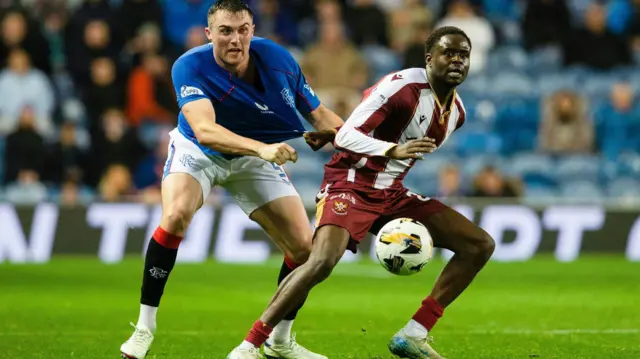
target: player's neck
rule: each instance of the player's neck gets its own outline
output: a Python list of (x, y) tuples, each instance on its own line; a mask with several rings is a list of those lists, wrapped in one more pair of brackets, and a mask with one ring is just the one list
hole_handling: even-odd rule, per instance
[(438, 102), (443, 106), (447, 106), (455, 90), (455, 86), (451, 86), (447, 84), (442, 84), (429, 78), (429, 85), (431, 89), (437, 98)]
[(217, 58), (215, 58), (215, 60), (218, 64), (218, 65), (232, 74), (232, 75), (236, 77), (244, 80), (249, 73), (251, 73), (247, 70), (251, 67), (249, 65), (250, 61), (247, 61), (238, 65), (234, 66), (233, 66), (226, 64)]

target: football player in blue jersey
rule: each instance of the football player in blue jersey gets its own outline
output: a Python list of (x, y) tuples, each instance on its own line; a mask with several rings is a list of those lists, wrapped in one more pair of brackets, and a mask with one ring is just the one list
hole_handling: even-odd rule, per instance
[[(296, 151), (284, 141), (303, 136), (305, 130), (299, 118), (306, 117), (317, 131), (313, 134), (332, 133), (344, 123), (339, 117), (322, 105), (305, 79), (298, 64), (284, 48), (269, 40), (254, 37), (253, 13), (243, 0), (218, 0), (209, 10), (206, 34), (211, 43), (192, 49), (180, 57), (172, 67), (172, 77), (180, 109), (178, 125), (172, 132), (162, 185), (162, 219), (147, 248), (142, 281), (140, 315), (133, 334), (121, 347), (122, 357), (141, 359), (145, 357), (153, 341), (156, 328), (156, 314), (166, 283), (175, 263), (179, 245), (192, 218), (215, 185), (224, 187), (251, 219), (258, 223), (285, 254), (278, 283), (308, 258), (311, 248), (312, 228), (301, 199), (281, 166), (286, 162), (298, 160)], [(291, 335), (291, 327), (298, 308), (274, 329), (265, 347), (265, 354), (272, 358), (295, 359), (327, 359), (322, 355), (316, 354), (297, 344)], [(233, 353), (233, 358), (261, 358), (260, 350), (248, 342)], [(321, 136), (310, 136), (306, 142), (317, 150), (328, 142)]]

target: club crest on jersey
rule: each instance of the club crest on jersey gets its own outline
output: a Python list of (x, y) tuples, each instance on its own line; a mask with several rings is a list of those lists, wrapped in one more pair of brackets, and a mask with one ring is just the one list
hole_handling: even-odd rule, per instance
[(333, 212), (337, 214), (338, 215), (346, 215), (348, 208), (348, 203), (340, 201), (334, 201), (333, 204), (333, 209), (332, 207)]
[(289, 89), (287, 88), (283, 88), (281, 92), (283, 99), (287, 105), (293, 108), (295, 108), (295, 101)]
[(181, 97), (184, 98), (191, 96), (198, 95), (204, 95), (203, 91), (195, 87), (185, 85), (181, 87), (180, 94)]
[(181, 164), (185, 167), (188, 167), (195, 168), (196, 162), (195, 158), (189, 154), (184, 154), (179, 160)]

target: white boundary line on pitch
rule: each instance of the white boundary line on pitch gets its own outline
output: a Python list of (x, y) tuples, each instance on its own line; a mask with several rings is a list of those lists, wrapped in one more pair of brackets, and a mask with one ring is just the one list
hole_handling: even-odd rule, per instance
[[(511, 329), (493, 330), (450, 330), (438, 331), (437, 336), (468, 334), (477, 335), (534, 335), (572, 335), (577, 334), (600, 335), (640, 334), (640, 329), (630, 329), (566, 329), (544, 330)], [(106, 334), (101, 331), (39, 331), (37, 332), (0, 332), (0, 337), (23, 336), (99, 336)], [(245, 333), (240, 331), (227, 330), (223, 331), (216, 330), (210, 331), (206, 330), (198, 331), (162, 330), (162, 334), (169, 335), (199, 336), (208, 335), (214, 335), (224, 333), (226, 334)], [(349, 332), (343, 330), (337, 331), (330, 331), (304, 330), (305, 335), (324, 334), (349, 334)]]

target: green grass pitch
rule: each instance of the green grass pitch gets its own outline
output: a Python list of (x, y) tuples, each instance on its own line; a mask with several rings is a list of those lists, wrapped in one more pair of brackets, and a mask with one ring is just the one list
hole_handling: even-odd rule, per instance
[[(584, 257), (573, 263), (558, 263), (548, 257), (539, 257), (531, 261), (520, 263), (490, 263), (468, 290), (450, 307), (434, 330), (435, 346), (445, 357), (454, 359), (547, 358), (573, 359), (582, 358), (640, 358), (640, 263), (629, 263), (620, 257)], [(139, 290), (142, 260), (135, 258), (116, 265), (104, 265), (92, 259), (59, 258), (46, 265), (0, 265), (0, 358), (22, 359), (51, 358), (119, 358), (119, 345), (132, 333), (128, 323), (137, 320)], [(196, 265), (178, 264), (172, 274), (159, 313), (156, 340), (148, 358), (224, 358), (244, 337), (254, 320), (258, 318), (274, 291), (279, 262), (272, 261), (265, 265), (240, 266), (210, 262)], [(376, 263), (341, 264), (330, 279), (314, 291), (294, 326), (300, 343), (331, 358), (392, 358), (385, 346), (393, 333), (405, 324), (429, 290), (443, 263), (437, 259), (421, 273), (410, 277), (391, 277)]]

